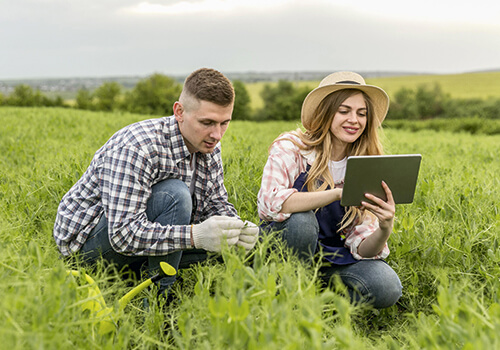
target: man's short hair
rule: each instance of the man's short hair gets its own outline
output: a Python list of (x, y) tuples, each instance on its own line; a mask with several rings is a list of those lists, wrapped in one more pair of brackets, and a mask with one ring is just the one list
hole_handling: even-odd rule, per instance
[(197, 100), (201, 100), (213, 103), (221, 106), (226, 107), (233, 103), (234, 99), (234, 90), (232, 85), (228, 78), (218, 71), (210, 68), (202, 68), (193, 72), (186, 78), (181, 95), (181, 100), (183, 95), (188, 95), (184, 97), (193, 97)]

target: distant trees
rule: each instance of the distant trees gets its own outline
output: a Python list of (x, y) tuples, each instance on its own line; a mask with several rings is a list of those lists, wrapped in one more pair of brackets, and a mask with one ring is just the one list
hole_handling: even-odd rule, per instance
[(64, 101), (59, 95), (52, 99), (44, 95), (38, 90), (34, 90), (29, 85), (21, 84), (15, 87), (13, 92), (8, 96), (6, 97), (2, 95), (0, 102), (1, 105), (19, 106), (26, 107), (40, 107), (45, 106), (49, 107), (60, 106), (64, 106)]
[(438, 84), (431, 86), (423, 84), (418, 86), (416, 89), (402, 88), (395, 93), (389, 109), (387, 119), (392, 120), (423, 120), (441, 118), (464, 118), (475, 117), (487, 119), (496, 119), (500, 118), (500, 99), (488, 99), (484, 100), (478, 99), (457, 99), (451, 98), (449, 94), (445, 93)]
[[(414, 89), (402, 88), (395, 93), (390, 106), (387, 120), (424, 120), (438, 118), (466, 118), (475, 117), (483, 119), (500, 119), (500, 99), (453, 99), (449, 94), (444, 92), (439, 84), (431, 85), (419, 85)], [(311, 87), (298, 85), (288, 81), (283, 80), (274, 85), (266, 84), (260, 93), (265, 106), (256, 112), (251, 119), (256, 120), (300, 120), (301, 106)]]
[(136, 113), (156, 115), (171, 115), (173, 112), (173, 104), (178, 98), (183, 87), (173, 79), (167, 76), (158, 73), (138, 82), (132, 91), (126, 94), (124, 103), (125, 109), (131, 112)]
[(232, 82), (234, 89), (235, 93), (234, 110), (233, 108), (232, 120), (247, 120), (251, 119), (252, 114), (250, 96), (243, 82), (239, 80), (236, 80)]
[(31, 87), (27, 85), (22, 84), (15, 87), (14, 92), (10, 94), (8, 101), (9, 101), (9, 104), (26, 107), (27, 106), (39, 106), (41, 103), (41, 96), (39, 93), (35, 93)]
[(77, 93), (76, 97), (75, 106), (76, 108), (81, 109), (90, 110), (94, 109), (94, 103), (92, 94), (89, 90), (85, 89), (80, 89)]
[[(121, 86), (116, 83), (105, 83), (98, 88), (93, 93), (86, 89), (80, 89), (77, 93), (75, 103), (75, 107), (80, 109), (109, 111), (118, 109), (134, 113), (154, 115), (161, 116), (173, 114), (173, 104), (178, 99), (182, 89), (182, 85), (170, 77), (156, 73), (138, 82), (132, 90), (121, 94)], [(235, 102), (233, 114), (233, 120), (247, 120), (252, 119), (253, 114), (250, 104), (250, 97), (245, 85), (243, 82), (236, 80), (233, 84), (235, 91)]]
[(77, 94), (75, 104), (75, 108), (94, 110), (101, 110), (105, 111), (120, 110), (136, 113), (161, 116), (173, 114), (172, 108), (173, 104), (178, 98), (183, 87), (173, 79), (167, 76), (160, 74), (153, 74), (153, 75), (138, 82), (133, 89), (122, 94), (122, 88), (117, 82), (108, 82), (103, 84), (92, 93), (85, 89), (80, 89)]
[[(182, 91), (182, 85), (170, 77), (156, 73), (138, 82), (131, 90), (123, 91), (123, 87), (118, 82), (105, 82), (95, 90), (80, 89), (77, 93), (73, 105), (76, 109), (110, 111), (119, 110), (148, 115), (164, 116), (173, 114), (172, 107)], [(461, 118), (500, 119), (500, 98), (481, 99), (477, 98), (465, 99), (452, 98), (436, 83), (435, 85), (420, 85), (413, 89), (401, 88), (392, 96), (387, 120), (407, 120), (414, 121), (441, 118)], [(250, 120), (257, 121), (272, 120), (299, 121), (302, 103), (313, 87), (285, 80), (265, 84), (260, 92), (263, 104), (262, 108), (254, 109), (246, 84), (239, 80), (233, 82), (235, 93), (233, 120)], [(0, 106), (45, 107), (69, 107), (61, 96), (50, 98), (28, 85), (20, 84), (8, 95), (0, 94)]]
[(280, 80), (277, 85), (273, 86), (269, 84), (266, 84), (260, 94), (264, 102), (264, 107), (256, 113), (255, 119), (260, 120), (300, 120), (301, 111), (301, 107), (304, 99), (310, 90), (308, 86), (296, 87), (291, 81)]
[(94, 96), (96, 100), (96, 109), (103, 111), (112, 111), (118, 109), (120, 105), (119, 97), (121, 92), (121, 85), (116, 82), (106, 82), (94, 91)]
[(426, 85), (420, 85), (414, 90), (406, 88), (402, 88), (396, 92), (390, 107), (389, 116), (392, 119), (407, 119), (412, 120), (433, 118), (442, 115), (445, 111), (450, 98), (449, 94), (445, 94), (439, 85), (437, 83), (431, 88)]
[[(76, 94), (73, 106), (78, 109), (108, 111), (121, 110), (134, 113), (154, 115), (158, 116), (171, 115), (174, 102), (177, 100), (182, 90), (182, 85), (172, 78), (161, 74), (156, 73), (138, 82), (132, 90), (123, 92), (122, 86), (116, 82), (106, 82), (93, 91), (82, 88)], [(291, 82), (282, 80), (276, 85), (266, 84), (261, 94), (264, 102), (263, 108), (256, 110), (252, 109), (250, 95), (245, 84), (239, 80), (232, 81), (235, 92), (235, 97), (233, 115), (233, 120), (289, 120), (300, 119), (300, 110), (303, 99), (308, 92), (309, 88), (299, 88)], [(0, 105), (6, 105), (32, 107), (37, 106), (65, 106), (64, 101), (60, 96), (52, 100), (41, 94), (40, 90), (34, 91), (29, 85), (18, 85), (9, 96), (0, 95)]]
[(121, 109), (121, 94), (122, 86), (115, 82), (105, 82), (93, 92), (93, 93), (86, 89), (82, 89), (78, 90), (75, 101), (75, 107), (79, 109), (91, 110), (110, 111)]

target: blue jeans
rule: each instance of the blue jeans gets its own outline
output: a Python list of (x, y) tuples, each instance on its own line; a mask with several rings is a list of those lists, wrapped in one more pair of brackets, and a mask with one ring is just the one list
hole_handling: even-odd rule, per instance
[[(86, 263), (93, 264), (102, 257), (106, 262), (114, 264), (120, 270), (127, 267), (132, 267), (147, 265), (147, 269), (150, 276), (159, 270), (159, 263), (163, 261), (168, 263), (176, 269), (189, 267), (191, 264), (207, 260), (207, 251), (192, 249), (182, 251), (176, 251), (163, 256), (129, 256), (118, 253), (111, 246), (108, 233), (108, 223), (104, 214), (95, 228), (91, 231), (87, 240), (81, 248), (80, 253)], [(150, 221), (159, 223), (163, 225), (189, 225), (191, 221), (192, 201), (189, 190), (185, 183), (177, 179), (168, 179), (153, 185), (152, 194), (147, 203), (146, 215)], [(177, 276), (169, 276), (160, 280), (159, 285), (160, 292), (167, 292)]]
[[(339, 276), (348, 289), (352, 302), (367, 302), (372, 304), (376, 308), (385, 308), (394, 305), (402, 295), (402, 286), (398, 276), (392, 268), (383, 260), (361, 260), (355, 264), (341, 265), (333, 265), (323, 266), (320, 270), (322, 279), (325, 284), (329, 285), (335, 275)], [(302, 258), (311, 261), (316, 250), (318, 240), (319, 226), (315, 215), (313, 211), (301, 212), (292, 214), (289, 219), (282, 222), (275, 222), (273, 226), (273, 230), (279, 231), (282, 238), (288, 247)]]

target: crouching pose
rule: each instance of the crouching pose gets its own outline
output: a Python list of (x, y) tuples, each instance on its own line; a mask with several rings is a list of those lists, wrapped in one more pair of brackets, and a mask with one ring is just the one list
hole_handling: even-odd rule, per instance
[[(234, 90), (229, 80), (217, 70), (203, 68), (194, 72), (186, 79), (180, 98), (173, 106), (174, 116), (141, 121), (123, 128), (111, 137), (95, 154), (86, 172), (62, 199), (58, 209), (53, 235), (63, 257), (79, 253), (86, 262), (92, 264), (101, 258), (119, 268), (145, 265), (150, 270), (157, 270), (161, 261), (167, 262), (176, 269), (207, 259), (207, 251), (218, 252), (223, 244), (242, 246), (250, 250), (256, 242), (259, 230), (255, 224), (245, 223), (239, 218), (233, 205), (228, 202), (228, 196), (224, 185), (220, 141), (230, 122), (234, 103)], [(166, 277), (160, 281), (160, 292), (167, 291), (176, 277)]]
[(258, 196), (258, 211), (264, 227), (281, 232), (282, 240), (307, 262), (321, 249), (325, 260), (321, 272), (325, 283), (330, 283), (333, 276), (338, 275), (347, 287), (352, 300), (372, 303), (375, 308), (384, 308), (395, 304), (401, 295), (402, 288), (399, 278), (392, 268), (383, 260), (389, 253), (387, 242), (392, 231), (395, 212), (395, 204), (390, 190), (386, 184), (382, 184), (388, 199), (385, 201), (370, 194), (365, 196), (374, 203), (363, 202), (361, 207), (351, 207), (345, 208), (340, 205), (347, 158), (352, 155), (381, 155), (382, 149), (377, 132), (388, 111), (389, 98), (381, 88), (366, 84), (361, 76), (352, 72), (337, 72), (326, 77), (317, 88), (310, 92), (303, 102), (301, 118), (303, 128), (280, 135), (271, 145), (268, 160), (264, 168), (261, 187)]

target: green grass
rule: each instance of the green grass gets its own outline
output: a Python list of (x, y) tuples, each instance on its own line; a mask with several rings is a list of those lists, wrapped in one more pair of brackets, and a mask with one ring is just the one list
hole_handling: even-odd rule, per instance
[[(153, 290), (145, 291), (124, 310), (115, 333), (103, 336), (98, 334), (94, 318), (80, 309), (89, 292), (82, 280), (66, 276), (66, 269), (76, 266), (60, 258), (51, 235), (56, 210), (60, 199), (85, 170), (95, 151), (121, 126), (150, 117), (119, 113), (101, 113), (62, 109), (2, 108), (0, 112), (0, 213), (0, 337), (4, 349), (164, 349), (423, 349), (499, 349), (500, 316), (499, 177), (500, 137), (424, 130), (417, 132), (387, 129), (383, 137), (387, 153), (422, 153), (423, 159), (414, 204), (398, 206), (394, 230), (389, 243), (391, 250), (388, 262), (400, 276), (404, 287), (403, 295), (397, 306), (378, 312), (367, 307), (350, 305), (341, 287), (337, 291), (318, 288), (317, 266), (304, 266), (282, 249), (273, 237), (265, 237), (248, 257), (240, 250), (223, 250), (224, 265), (214, 260), (181, 273), (183, 282), (175, 287), (177, 301), (161, 311), (154, 305), (146, 312), (141, 307), (141, 297), (153, 295)], [(279, 133), (297, 127), (295, 122), (250, 123), (234, 121), (223, 140), (226, 184), (231, 199), (244, 219), (256, 220), (256, 198), (268, 146)], [(133, 282), (116, 278), (116, 272), (100, 266), (90, 272), (103, 293), (108, 306), (113, 306), (130, 288)]]
[(466, 118), (439, 118), (423, 120), (394, 120), (386, 119), (383, 123), (384, 127), (392, 129), (401, 129), (413, 131), (426, 130), (457, 132), (465, 132), (473, 134), (480, 134), (491, 135), (500, 134), (500, 119), (484, 119), (476, 117), (470, 117)]
[(380, 86), (391, 96), (396, 92), (403, 87), (413, 89), (423, 84), (432, 86), (436, 83), (440, 85), (444, 92), (449, 93), (452, 98), (475, 98), (486, 99), (490, 97), (498, 98), (500, 95), (500, 72), (488, 72), (486, 73), (471, 73), (444, 75), (418, 75), (397, 77), (377, 78), (373, 78), (367, 79), (367, 83)]

